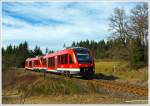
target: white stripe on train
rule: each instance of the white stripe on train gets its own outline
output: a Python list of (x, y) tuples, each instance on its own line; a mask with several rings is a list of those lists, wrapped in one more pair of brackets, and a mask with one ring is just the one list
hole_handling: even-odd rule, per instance
[(44, 69), (49, 72), (56, 72), (54, 73), (61, 72), (59, 73), (66, 71), (72, 72), (75, 73), (73, 72), (77, 73), (81, 71), (80, 70), (79, 68), (57, 68), (57, 70), (48, 70), (47, 68), (43, 68), (39, 67), (40, 68), (36, 67), (38, 68), (31, 68), (25, 67), (28, 69), (34, 70), (35, 69)]
[(37, 68), (33, 67), (35, 68), (24, 67), (27, 69), (43, 69), (47, 70), (47, 68), (35, 67)]
[(66, 71), (70, 72), (70, 74), (74, 75), (72, 74), (76, 75), (74, 74), (79, 74), (80, 73), (80, 69), (78, 68), (57, 68), (57, 70), (48, 70), (47, 68), (43, 68), (39, 67), (41, 68), (36, 67), (38, 68), (33, 67), (35, 68), (30, 68), (26, 67), (26, 68), (31, 70), (38, 69), (45, 69), (45, 71), (49, 72), (60, 73), (64, 73)]
[(78, 68), (57, 68), (57, 70), (70, 71), (80, 71), (80, 69)]

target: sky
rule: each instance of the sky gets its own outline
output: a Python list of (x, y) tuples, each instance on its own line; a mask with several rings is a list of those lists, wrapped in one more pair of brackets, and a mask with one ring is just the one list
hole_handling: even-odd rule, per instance
[(55, 50), (55, 51), (63, 49), (63, 46), (65, 42), (66, 46), (70, 46), (71, 45), (73, 41), (79, 41), (88, 39), (89, 40), (93, 40), (97, 41), (102, 40), (106, 40), (111, 36), (111, 32), (108, 31), (109, 27), (109, 18), (110, 16), (113, 12), (114, 8), (118, 7), (119, 8), (124, 8), (127, 12), (128, 15), (130, 9), (134, 8), (137, 3), (129, 2), (120, 2), (122, 3), (116, 2), (3, 2), (2, 5), (2, 46), (5, 47), (10, 44), (14, 45), (18, 45), (23, 42), (27, 41), (29, 45), (29, 48), (32, 49), (37, 45), (44, 51), (46, 47), (50, 50)]

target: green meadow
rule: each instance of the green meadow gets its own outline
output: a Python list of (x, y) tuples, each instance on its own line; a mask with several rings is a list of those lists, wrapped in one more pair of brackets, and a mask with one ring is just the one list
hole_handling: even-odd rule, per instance
[(99, 73), (106, 75), (112, 75), (117, 77), (122, 80), (133, 81), (133, 80), (136, 81), (141, 81), (143, 82), (148, 80), (148, 67), (144, 67), (137, 70), (133, 69), (130, 69), (129, 67), (129, 63), (126, 61), (106, 61), (98, 60), (96, 61), (95, 62), (95, 73), (97, 74), (101, 74)]

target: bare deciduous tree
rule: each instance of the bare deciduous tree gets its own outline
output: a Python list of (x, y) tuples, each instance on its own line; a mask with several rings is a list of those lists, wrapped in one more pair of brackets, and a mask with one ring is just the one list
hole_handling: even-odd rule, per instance
[(130, 27), (129, 27), (131, 34), (136, 36), (140, 38), (141, 40), (141, 45), (147, 45), (148, 41), (147, 43), (148, 29), (148, 4), (146, 3), (142, 3), (141, 5), (137, 5), (136, 7), (131, 10), (130, 21)]
[(122, 39), (121, 40), (122, 42), (127, 49), (128, 47), (127, 41), (130, 37), (128, 33), (128, 18), (126, 14), (124, 9), (115, 8), (114, 11), (114, 12), (111, 16), (109, 20), (110, 20), (110, 25), (109, 23), (110, 29), (113, 33), (113, 34), (115, 37), (116, 38)]

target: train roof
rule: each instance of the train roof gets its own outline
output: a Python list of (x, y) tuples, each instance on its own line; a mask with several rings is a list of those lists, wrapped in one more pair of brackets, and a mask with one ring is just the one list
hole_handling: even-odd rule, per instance
[(66, 49), (54, 52), (54, 53), (47, 54), (43, 57), (45, 58), (48, 57), (52, 57), (56, 55), (59, 55), (71, 52), (73, 50), (69, 48), (67, 49)]
[(67, 53), (72, 52), (72, 50), (79, 49), (87, 49), (89, 48), (79, 47), (71, 47), (67, 48), (63, 50), (57, 51), (53, 53), (47, 54), (43, 56), (38, 56), (31, 58), (27, 58), (26, 61), (38, 60), (39, 58), (43, 57), (44, 58), (48, 57), (52, 57), (56, 55), (59, 55)]
[(45, 58), (48, 57), (52, 57), (56, 55), (59, 55), (71, 52), (73, 52), (73, 50), (78, 49), (86, 49), (88, 48), (80, 47), (70, 47), (68, 48), (67, 48), (63, 50), (57, 51), (54, 53), (47, 54), (43, 57)]
[(37, 57), (27, 58), (26, 61), (28, 61), (37, 60), (42, 57), (44, 56), (35, 56)]
[(89, 48), (81, 47), (72, 47), (69, 49), (87, 49)]

